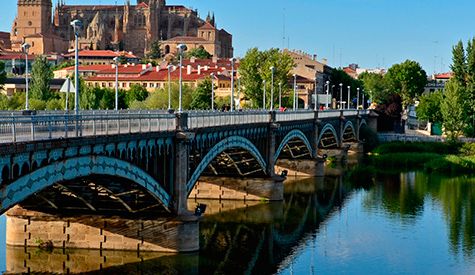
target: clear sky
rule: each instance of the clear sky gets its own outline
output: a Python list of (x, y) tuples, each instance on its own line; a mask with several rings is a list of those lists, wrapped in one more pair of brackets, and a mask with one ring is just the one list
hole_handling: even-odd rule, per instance
[[(317, 54), (319, 58), (327, 58), (331, 66), (345, 66), (350, 63), (357, 63), (366, 68), (385, 67), (409, 59), (419, 61), (429, 74), (435, 71), (447, 71), (451, 60), (451, 46), (461, 39), (466, 41), (475, 35), (475, 22), (473, 14), (475, 7), (475, 1), (469, 0), (310, 0), (167, 0), (167, 4), (180, 4), (197, 9), (202, 17), (206, 17), (208, 11), (215, 11), (218, 27), (227, 29), (233, 36), (236, 56), (243, 56), (248, 48), (256, 46), (263, 49), (274, 47), (290, 46), (291, 49), (299, 49), (312, 54)], [(16, 12), (16, 0), (1, 0), (3, 7), (0, 13), (0, 30), (9, 31)], [(116, 0), (66, 0), (66, 4), (114, 4)], [(122, 4), (125, 0), (117, 0), (117, 4)], [(285, 44), (283, 39), (285, 22)]]

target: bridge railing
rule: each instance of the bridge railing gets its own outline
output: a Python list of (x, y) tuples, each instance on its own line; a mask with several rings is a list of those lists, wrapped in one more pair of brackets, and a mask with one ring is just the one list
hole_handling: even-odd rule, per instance
[(80, 115), (66, 114), (60, 115), (56, 114), (18, 115), (13, 114), (9, 116), (0, 115), (0, 143), (31, 141), (77, 137), (112, 135), (130, 133), (137, 133), (159, 131), (173, 131), (176, 127), (176, 120), (174, 114), (168, 114), (161, 112), (146, 112), (142, 111), (138, 112), (121, 113), (117, 112), (81, 113)]
[(257, 123), (267, 123), (270, 121), (270, 117), (269, 112), (265, 111), (257, 111), (235, 112), (216, 112), (211, 111), (209, 112), (188, 112), (188, 128), (191, 129), (232, 125), (250, 124)]
[(314, 119), (315, 117), (315, 112), (313, 111), (307, 110), (303, 110), (301, 111), (292, 111), (280, 112), (276, 112), (276, 122), (294, 121), (301, 120), (307, 120)]

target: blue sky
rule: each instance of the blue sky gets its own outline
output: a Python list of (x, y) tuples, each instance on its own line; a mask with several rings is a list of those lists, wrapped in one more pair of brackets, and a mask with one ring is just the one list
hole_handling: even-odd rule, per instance
[[(290, 45), (290, 49), (300, 49), (312, 54), (316, 53), (319, 58), (327, 58), (331, 66), (337, 66), (358, 63), (362, 67), (388, 67), (392, 64), (411, 59), (419, 61), (429, 74), (435, 71), (447, 71), (451, 60), (451, 46), (461, 39), (466, 41), (475, 35), (475, 21), (472, 14), (475, 9), (475, 1), (471, 0), (301, 0), (239, 0), (235, 1), (225, 0), (168, 0), (167, 4), (181, 4), (197, 9), (204, 18), (209, 11), (215, 11), (218, 27), (226, 29), (234, 35), (234, 44), (236, 56), (243, 56), (248, 48), (256, 46), (263, 49)], [(16, 12), (16, 0), (2, 0), (3, 8), (0, 14), (0, 30), (9, 31)], [(115, 0), (66, 0), (67, 4), (114, 4)], [(286, 40), (284, 45), (283, 38), (284, 13), (286, 25)], [(125, 0), (116, 0), (120, 5)]]

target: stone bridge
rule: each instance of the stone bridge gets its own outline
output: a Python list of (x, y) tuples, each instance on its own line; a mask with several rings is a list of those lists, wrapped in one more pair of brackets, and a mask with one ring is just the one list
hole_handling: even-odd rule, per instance
[[(4, 213), (17, 204), (25, 209), (56, 215), (111, 215), (134, 218), (140, 216), (179, 217), (188, 216), (187, 199), (194, 190), (200, 178), (229, 177), (231, 185), (235, 184), (247, 194), (251, 189), (257, 192), (255, 199), (283, 199), (281, 178), (275, 175), (275, 166), (280, 159), (315, 160), (319, 158), (319, 150), (340, 148), (347, 142), (358, 143), (360, 130), (364, 127), (375, 128), (375, 119), (367, 110), (341, 110), (337, 111), (265, 112), (236, 112), (232, 113), (204, 112), (168, 114), (159, 112), (86, 112), (79, 115), (51, 113), (41, 113), (33, 115), (0, 114), (0, 200), (0, 213)], [(257, 178), (262, 182), (248, 181)], [(263, 191), (261, 185), (268, 189)]]

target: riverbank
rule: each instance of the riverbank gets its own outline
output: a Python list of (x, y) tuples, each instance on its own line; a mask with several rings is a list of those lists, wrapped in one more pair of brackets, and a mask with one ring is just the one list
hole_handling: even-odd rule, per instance
[(470, 173), (475, 171), (475, 143), (451, 143), (447, 142), (443, 143), (425, 142), (391, 142), (380, 145), (369, 154), (367, 161), (367, 165), (376, 169), (420, 170), (421, 169), (431, 172), (448, 173)]

